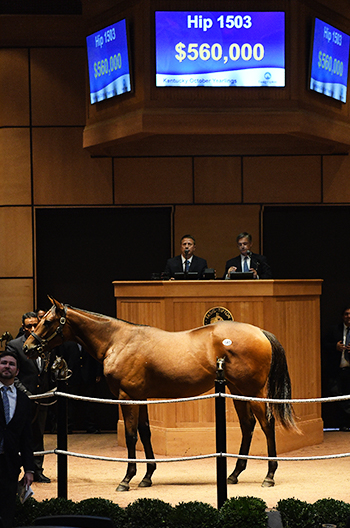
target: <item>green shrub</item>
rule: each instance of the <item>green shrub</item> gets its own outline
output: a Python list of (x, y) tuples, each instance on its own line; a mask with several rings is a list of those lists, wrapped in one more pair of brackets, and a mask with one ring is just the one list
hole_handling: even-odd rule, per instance
[(168, 527), (168, 522), (170, 513), (173, 509), (171, 505), (159, 499), (153, 499), (141, 498), (130, 504), (125, 508), (126, 517), (125, 528), (157, 528)]
[(298, 499), (292, 498), (290, 499), (286, 499), (280, 500), (277, 504), (276, 508), (280, 512), (282, 520), (283, 528), (315, 528), (315, 517), (314, 510), (312, 505)]
[(38, 502), (37, 509), (37, 517), (42, 516), (63, 515), (67, 515), (76, 514), (76, 504), (71, 500), (63, 498), (52, 498), (50, 499), (46, 499), (41, 502)]
[(76, 504), (76, 513), (80, 515), (87, 515), (94, 516), (107, 517), (111, 518), (117, 528), (125, 526), (125, 510), (118, 505), (114, 503), (110, 500), (101, 498), (90, 498), (81, 501)]
[(268, 519), (266, 511), (267, 505), (263, 499), (251, 497), (236, 497), (228, 500), (224, 503), (219, 512), (219, 522), (220, 528), (266, 528)]
[(27, 526), (32, 524), (35, 519), (39, 516), (38, 512), (38, 508), (41, 504), (32, 497), (28, 498), (22, 505), (17, 495), (16, 497), (16, 504), (15, 511), (14, 526)]
[(170, 513), (169, 520), (169, 524), (170, 528), (218, 528), (218, 522), (219, 514), (218, 510), (209, 504), (195, 501), (186, 503), (182, 502), (175, 506)]
[(350, 516), (350, 505), (342, 501), (329, 498), (327, 499), (321, 499), (317, 501), (313, 504), (313, 508), (315, 516), (315, 525), (316, 527), (320, 526), (324, 523), (335, 524), (339, 528), (344, 528), (348, 519)]

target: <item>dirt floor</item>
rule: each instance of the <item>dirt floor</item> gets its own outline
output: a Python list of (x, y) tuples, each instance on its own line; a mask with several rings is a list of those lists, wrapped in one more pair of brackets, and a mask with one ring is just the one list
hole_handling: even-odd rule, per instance
[[(153, 486), (149, 488), (137, 488), (145, 472), (145, 464), (138, 464), (138, 473), (131, 482), (131, 486), (129, 492), (116, 492), (116, 487), (123, 478), (126, 470), (126, 464), (122, 463), (85, 459), (69, 456), (68, 461), (68, 498), (76, 502), (87, 498), (98, 497), (109, 499), (123, 507), (141, 497), (161, 499), (173, 505), (180, 502), (201, 501), (217, 506), (216, 470), (216, 458), (183, 462), (159, 463), (153, 477)], [(273, 508), (280, 499), (293, 497), (312, 503), (321, 498), (333, 498), (350, 503), (350, 457), (320, 461), (281, 461), (275, 477), (276, 485), (271, 488), (262, 488), (261, 484), (267, 472), (267, 461), (249, 460), (247, 469), (241, 474), (238, 485), (228, 485), (228, 498), (239, 496), (251, 496), (263, 498), (269, 508)], [(126, 448), (118, 447), (115, 434), (74, 434), (68, 436), (68, 450), (72, 452), (120, 458), (126, 458)], [(324, 433), (324, 442), (319, 445), (301, 449), (282, 455), (298, 457), (349, 453), (350, 432), (329, 431)], [(57, 458), (55, 454), (45, 455), (44, 466), (44, 473), (52, 479), (50, 484), (33, 483), (34, 497), (37, 501), (57, 497)], [(56, 448), (56, 435), (45, 435), (45, 450)], [(227, 460), (228, 473), (232, 472), (236, 460), (231, 458)], [(144, 457), (143, 452), (137, 452), (138, 459)]]

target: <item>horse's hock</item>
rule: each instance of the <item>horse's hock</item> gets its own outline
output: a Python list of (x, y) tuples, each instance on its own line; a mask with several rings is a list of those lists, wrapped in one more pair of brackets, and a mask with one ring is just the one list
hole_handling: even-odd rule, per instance
[[(150, 325), (170, 331), (179, 331), (197, 327), (203, 324), (203, 317), (208, 310), (216, 306), (225, 307), (233, 314), (234, 320), (255, 325), (275, 334), (285, 349), (292, 383), (292, 397), (302, 399), (319, 398), (321, 393), (320, 352), (320, 313), (319, 302), (322, 280), (262, 280), (258, 281), (164, 281), (114, 282), (114, 288), (117, 305), (117, 317), (134, 323)], [(215, 452), (215, 399), (165, 404), (149, 405), (149, 415), (152, 434), (152, 443), (156, 454), (170, 456), (193, 456)], [(321, 405), (315, 402), (295, 405), (299, 428), (302, 434), (292, 431), (285, 431), (279, 424), (276, 428), (277, 450), (281, 453), (321, 443), (323, 439), (323, 424), (321, 416)], [(236, 452), (241, 440), (241, 432), (232, 401), (226, 400), (227, 430), (227, 452)], [(254, 432), (251, 450), (252, 455), (266, 455), (266, 439), (258, 424)], [(125, 447), (124, 425), (121, 419), (118, 424), (118, 443)]]

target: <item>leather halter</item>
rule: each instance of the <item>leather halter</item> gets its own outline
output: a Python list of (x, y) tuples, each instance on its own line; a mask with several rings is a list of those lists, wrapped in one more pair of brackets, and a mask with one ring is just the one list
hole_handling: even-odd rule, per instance
[(32, 330), (31, 334), (34, 338), (34, 339), (40, 344), (36, 345), (36, 350), (41, 357), (45, 357), (45, 349), (48, 345), (50, 341), (58, 335), (61, 337), (63, 343), (64, 338), (63, 335), (63, 328), (67, 321), (66, 317), (67, 313), (67, 306), (63, 304), (64, 310), (64, 316), (61, 317), (59, 321), (59, 325), (53, 333), (47, 338), (43, 338), (39, 336), (34, 332)]

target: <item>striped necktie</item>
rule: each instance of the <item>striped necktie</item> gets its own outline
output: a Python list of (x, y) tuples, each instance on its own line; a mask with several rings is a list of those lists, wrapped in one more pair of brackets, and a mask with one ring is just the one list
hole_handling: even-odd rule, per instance
[(10, 421), (10, 407), (9, 400), (7, 392), (10, 388), (11, 387), (3, 386), (1, 390), (2, 390), (2, 396), (4, 411), (5, 416), (6, 424)]
[(248, 258), (246, 255), (244, 258), (244, 266), (243, 270), (244, 272), (248, 272), (249, 270), (247, 262)]

